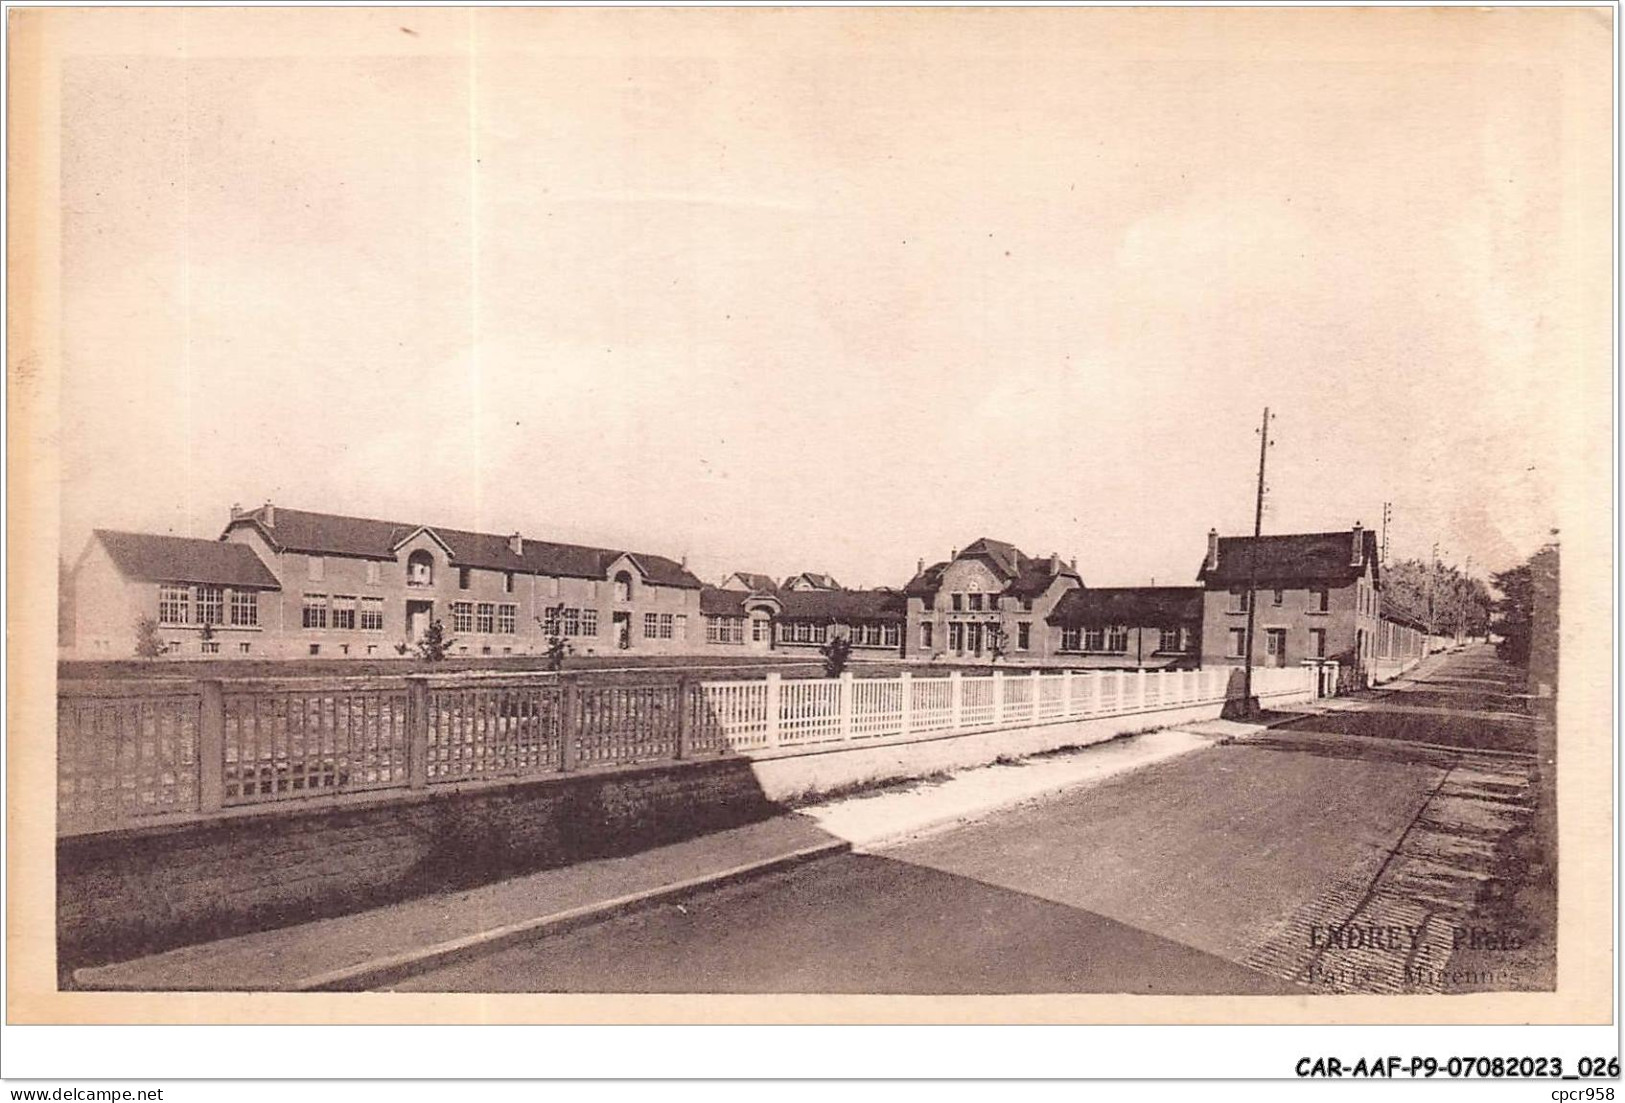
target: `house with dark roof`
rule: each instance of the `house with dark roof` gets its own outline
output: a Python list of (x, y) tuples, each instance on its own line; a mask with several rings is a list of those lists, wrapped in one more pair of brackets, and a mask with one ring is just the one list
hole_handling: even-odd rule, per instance
[(854, 590), (786, 590), (781, 593), (782, 606), (775, 619), (775, 644), (777, 649), (792, 654), (799, 652), (813, 653), (831, 638), (844, 637), (851, 641), (853, 658), (901, 657), (908, 605), (902, 594), (890, 589)]
[(955, 552), (946, 560), (927, 566), (921, 559), (916, 574), (901, 592), (907, 606), (906, 654), (916, 659), (963, 662), (1054, 663), (1057, 658), (1059, 635), (1046, 630), (1047, 619), (1067, 592), (1083, 587), (1074, 563), (1063, 562), (1057, 553), (1043, 558), (1031, 557), (1012, 544), (984, 537)]
[(719, 589), (749, 593), (777, 593), (780, 584), (770, 576), (760, 573), (739, 571), (732, 573), (721, 582)]
[(781, 597), (769, 579), (770, 586), (759, 590), (747, 590), (731, 586), (703, 588), (700, 594), (700, 608), (704, 621), (704, 639), (708, 649), (715, 648), (751, 653), (762, 653), (773, 649), (775, 637), (774, 624), (782, 609)]
[(785, 591), (838, 591), (844, 588), (831, 575), (815, 572), (803, 572), (786, 578), (779, 588)]
[(700, 583), (683, 562), (647, 552), (592, 547), (439, 526), (295, 510), (268, 504), (248, 512), (234, 507), (221, 538), (223, 544), (250, 549), (269, 569), (280, 588), (266, 617), (277, 626), (277, 653), (284, 656), (385, 657), (408, 653), (433, 622), (440, 621), (456, 655), (520, 655), (544, 653), (550, 635), (564, 636), (576, 654), (681, 654), (701, 651)]
[(252, 548), (213, 540), (97, 529), (61, 580), (60, 655), (72, 659), (124, 659), (136, 656), (143, 621), (149, 622), (146, 645), (171, 658), (257, 657), (275, 651), (264, 642), (275, 635), (279, 580)]
[(1204, 595), (1202, 587), (1083, 587), (1066, 591), (1044, 621), (1052, 634), (1052, 653), (1069, 668), (1154, 669), (1188, 669), (1200, 666)]
[(1222, 537), (1210, 529), (1207, 553), (1196, 576), (1204, 591), (1202, 658), (1203, 665), (1241, 665), (1246, 657), (1246, 624), (1249, 601), (1256, 601), (1252, 664), (1261, 667), (1297, 666), (1306, 661), (1336, 660), (1343, 685), (1369, 685), (1379, 652), (1382, 618), (1380, 565), (1376, 534), (1356, 523), (1351, 530), (1252, 537)]

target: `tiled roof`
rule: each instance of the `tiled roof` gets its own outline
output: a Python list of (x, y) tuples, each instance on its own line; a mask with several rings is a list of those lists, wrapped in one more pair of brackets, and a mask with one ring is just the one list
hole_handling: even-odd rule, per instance
[(1173, 627), (1196, 624), (1202, 619), (1204, 590), (1200, 587), (1127, 587), (1123, 588), (1083, 588), (1070, 590), (1063, 595), (1047, 619), (1049, 624), (1067, 627), (1100, 627), (1114, 625), (1137, 627)]
[(777, 591), (779, 584), (769, 575), (751, 572), (733, 572), (728, 578), (737, 578), (743, 582), (751, 592), (758, 592), (771, 593)]
[(809, 590), (788, 592), (782, 595), (783, 610), (781, 615), (784, 619), (830, 621), (871, 620), (906, 620), (906, 599), (903, 594), (892, 590)]
[(1367, 529), (1362, 532), (1362, 565), (1352, 564), (1354, 530), (1340, 532), (1272, 535), (1259, 537), (1221, 537), (1218, 541), (1218, 567), (1211, 571), (1205, 558), (1196, 578), (1211, 588), (1248, 584), (1255, 577), (1253, 559), (1256, 555), (1256, 577), (1260, 584), (1291, 581), (1345, 584), (1361, 574), (1368, 562), (1375, 570), (1378, 553), (1376, 533)]
[(908, 597), (921, 597), (930, 600), (940, 588), (942, 576), (950, 563), (942, 561), (925, 568), (906, 584), (902, 593)]
[(703, 587), (700, 592), (700, 611), (705, 615), (741, 617), (745, 615), (744, 603), (750, 595), (744, 591), (722, 589), (718, 587)]
[(804, 581), (812, 588), (822, 590), (841, 590), (841, 585), (831, 575), (815, 572), (804, 572), (788, 577), (782, 585), (787, 589), (799, 581)]
[(1075, 579), (1079, 577), (1070, 567), (1062, 563), (1052, 569), (1052, 560), (1033, 560), (1029, 559), (1020, 573), (1006, 588), (1005, 593), (1020, 597), (1029, 598), (1036, 597), (1047, 591), (1056, 577), (1070, 577)]
[(990, 563), (1002, 578), (1009, 581), (1019, 575), (1030, 560), (1027, 556), (1012, 544), (983, 537), (971, 543), (959, 553), (959, 558), (981, 558)]
[(702, 583), (678, 562), (654, 554), (523, 539), (521, 555), (514, 555), (509, 536), (295, 510), (277, 506), (274, 510), (274, 524), (267, 524), (264, 507), (237, 516), (226, 527), (252, 523), (280, 550), (379, 559), (395, 559), (394, 547), (421, 527), (435, 536), (448, 548), (454, 565), (565, 577), (604, 578), (610, 565), (623, 554), (631, 555), (650, 583), (699, 590)]
[(248, 588), (280, 589), (277, 579), (249, 545), (166, 535), (131, 533), (97, 529), (94, 533), (120, 572), (127, 577), (144, 581), (200, 583)]

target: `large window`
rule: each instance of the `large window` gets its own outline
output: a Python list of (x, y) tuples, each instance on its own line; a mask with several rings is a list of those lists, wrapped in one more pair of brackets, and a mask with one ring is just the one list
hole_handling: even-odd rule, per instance
[(257, 627), (259, 622), (258, 615), (258, 594), (253, 591), (236, 590), (232, 592), (230, 603), (230, 625), (241, 627)]
[(948, 624), (948, 649), (957, 654), (964, 651), (964, 626), (962, 622), (955, 621)]
[(326, 629), (328, 622), (328, 596), (324, 594), (316, 594), (306, 593), (303, 599), (303, 619), (302, 624), (305, 629)]
[(753, 617), (752, 622), (751, 637), (753, 642), (761, 643), (769, 641), (771, 629), (771, 621), (765, 617)]
[(1126, 626), (1114, 625), (1109, 628), (1107, 634), (1107, 645), (1106, 650), (1113, 653), (1126, 653), (1128, 646), (1128, 630)]
[(1082, 629), (1078, 627), (1063, 627), (1061, 634), (1061, 649), (1065, 651), (1075, 651), (1081, 649), (1082, 641)]
[(482, 602), (477, 605), (476, 616), (476, 631), (485, 634), (493, 633), (495, 626), (495, 607), (493, 603)]
[(166, 584), (159, 587), (159, 622), (166, 625), (178, 625), (188, 623), (190, 618), (190, 590), (187, 586)]
[(659, 616), (655, 613), (646, 613), (644, 617), (644, 637), (648, 639), (653, 639), (658, 638), (659, 624)]
[(224, 623), (224, 589), (218, 586), (200, 585), (196, 591), (196, 604), (197, 620), (198, 624), (215, 625)]
[(514, 634), (516, 630), (516, 614), (517, 606), (510, 603), (497, 605), (496, 616), (496, 629), (499, 634)]
[(1102, 651), (1106, 650), (1105, 635), (1104, 627), (1088, 627), (1083, 634), (1083, 649), (1087, 651)]
[(900, 646), (901, 632), (901, 626), (894, 623), (888, 623), (883, 626), (883, 633), (882, 640), (883, 646), (890, 648), (896, 648)]
[(379, 597), (361, 597), (360, 602), (359, 618), (361, 629), (371, 631), (381, 631), (384, 627), (383, 599)]
[(332, 627), (336, 629), (354, 629), (356, 625), (356, 597), (352, 595), (335, 595), (332, 600)]
[(972, 611), (981, 611), (983, 608), (983, 595), (979, 592), (973, 592), (969, 594), (969, 609)]
[(580, 632), (582, 636), (593, 637), (598, 636), (598, 610), (591, 608), (581, 609)]
[(1177, 627), (1164, 627), (1160, 631), (1159, 651), (1168, 653), (1183, 652), (1185, 648), (1184, 630)]
[(631, 601), (632, 579), (628, 572), (624, 571), (617, 573), (613, 581), (613, 597), (616, 602), (627, 602)]
[(706, 642), (723, 644), (744, 642), (744, 617), (706, 616)]
[(688, 619), (686, 614), (676, 614), (674, 617), (674, 638), (680, 641), (687, 641), (687, 621)]
[(452, 602), (453, 622), (453, 630), (460, 633), (465, 633), (473, 631), (473, 603), (465, 601)]
[(673, 638), (674, 625), (674, 614), (666, 613), (659, 614), (658, 631), (659, 638), (668, 640)]
[(958, 592), (951, 594), (951, 607), (953, 611), (962, 611), (964, 607), (964, 595)]
[(568, 637), (574, 637), (580, 635), (580, 616), (581, 610), (577, 607), (568, 607), (563, 610), (562, 629), (562, 634)]

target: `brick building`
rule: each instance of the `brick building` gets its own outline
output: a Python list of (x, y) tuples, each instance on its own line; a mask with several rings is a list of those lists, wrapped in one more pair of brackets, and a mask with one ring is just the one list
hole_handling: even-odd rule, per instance
[(1047, 630), (1046, 621), (1066, 592), (1082, 587), (1074, 565), (1064, 563), (1057, 554), (1038, 559), (1005, 542), (982, 537), (946, 560), (926, 567), (922, 559), (917, 574), (902, 591), (907, 603), (907, 656), (923, 660), (993, 663), (995, 651), (1003, 651), (997, 661), (1015, 663), (1052, 663), (1058, 658), (1059, 633)]
[(1382, 621), (1380, 573), (1376, 534), (1357, 524), (1348, 531), (1251, 537), (1222, 537), (1210, 530), (1207, 555), (1197, 575), (1204, 591), (1201, 661), (1205, 665), (1240, 665), (1244, 662), (1248, 592), (1256, 589), (1257, 599), (1252, 657), (1255, 667), (1297, 666), (1306, 660), (1325, 659), (1338, 661), (1343, 684), (1368, 684), (1378, 655)]

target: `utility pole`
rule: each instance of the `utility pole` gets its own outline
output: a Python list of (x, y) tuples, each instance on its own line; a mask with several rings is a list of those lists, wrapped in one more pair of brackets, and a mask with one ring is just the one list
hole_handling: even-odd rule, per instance
[(1437, 541), (1432, 544), (1430, 567), (1427, 590), (1428, 629), (1429, 645), (1435, 633), (1436, 622), (1435, 607), (1435, 591), (1438, 565), (1439, 545)]
[(1383, 503), (1382, 519), (1380, 566), (1386, 568), (1389, 560), (1389, 540), (1388, 531), (1390, 522), (1392, 518), (1392, 501)]
[(1263, 507), (1266, 490), (1265, 476), (1268, 447), (1273, 443), (1269, 440), (1270, 411), (1265, 407), (1260, 428), (1260, 450), (1255, 509), (1254, 541), (1249, 550), (1249, 580), (1247, 592), (1246, 623), (1244, 648), (1243, 711), (1251, 716), (1256, 710), (1252, 687), (1253, 657), (1255, 633), (1256, 600), (1258, 581), (1259, 540), (1261, 536)]

